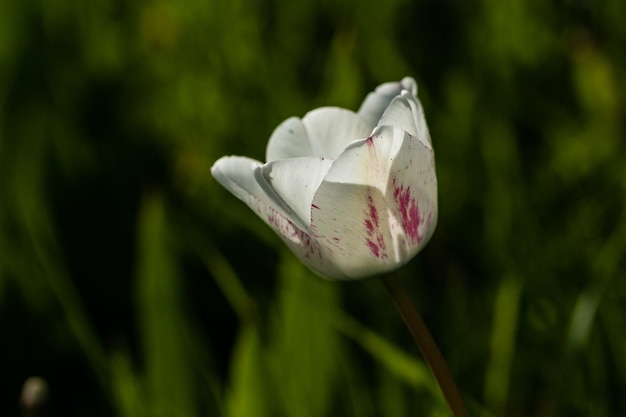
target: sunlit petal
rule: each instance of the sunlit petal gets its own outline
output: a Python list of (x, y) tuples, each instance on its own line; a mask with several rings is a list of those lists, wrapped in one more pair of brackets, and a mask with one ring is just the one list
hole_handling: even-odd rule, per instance
[(403, 91), (400, 95), (395, 97), (391, 102), (383, 114), (377, 126), (393, 126), (404, 130), (418, 139), (426, 146), (430, 148), (432, 147), (429, 131), (425, 119), (421, 104), (417, 98), (407, 91)]
[(417, 86), (414, 80), (410, 77), (405, 77), (401, 82), (391, 82), (385, 83), (376, 88), (376, 90), (368, 94), (362, 104), (357, 114), (371, 126), (370, 131), (374, 128), (394, 97), (400, 94), (402, 90), (406, 90), (413, 95), (417, 95)]
[(285, 204), (281, 197), (268, 186), (261, 172), (261, 164), (257, 161), (244, 157), (223, 157), (216, 162), (211, 170), (212, 174), (218, 182), (244, 202), (279, 235), (296, 256), (310, 268), (322, 276), (330, 276), (334, 274), (335, 268), (330, 259), (318, 242), (309, 235), (308, 226), (302, 225), (298, 217), (292, 209)]
[(414, 137), (403, 130), (385, 125), (377, 129), (370, 138), (352, 144), (334, 163), (318, 190), (313, 201), (316, 209), (312, 211), (311, 230), (316, 239), (333, 254), (338, 271), (346, 278), (359, 278), (395, 269), (407, 262), (424, 246), (432, 234), (437, 218), (436, 185), (433, 153)]
[(292, 222), (299, 223), (299, 218), (291, 208), (269, 187), (268, 187), (260, 174), (261, 162), (245, 157), (231, 156), (221, 158), (211, 167), (211, 172), (215, 179), (227, 189), (245, 203), (252, 209), (267, 223), (271, 225), (272, 217), (276, 214), (286, 218)]
[(301, 119), (295, 117), (291, 117), (283, 122), (275, 129), (270, 138), (267, 146), (266, 157), (267, 162), (284, 159), (294, 158), (313, 155), (308, 135)]
[(308, 226), (310, 222), (312, 202), (316, 191), (333, 162), (332, 160), (318, 157), (304, 157), (277, 161), (264, 165), (261, 169), (262, 174), (266, 181), (288, 206), (292, 208), (301, 221)]
[(353, 140), (367, 137), (373, 129), (353, 112), (349, 110), (333, 107), (324, 107), (308, 112), (302, 120), (306, 128), (311, 145), (312, 155), (326, 158), (335, 159), (345, 148)]

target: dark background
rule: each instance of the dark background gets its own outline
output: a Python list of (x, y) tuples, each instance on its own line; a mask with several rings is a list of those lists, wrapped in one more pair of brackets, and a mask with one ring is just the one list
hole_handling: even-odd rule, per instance
[(626, 60), (626, 1), (434, 1), (380, 0), (376, 2), (323, 0), (47, 1), (2, 0), (0, 12), (0, 416), (29, 415), (18, 405), (22, 385), (29, 376), (43, 376), (49, 387), (48, 416), (445, 416), (447, 412), (419, 354), (377, 279), (346, 283), (323, 281), (302, 268), (267, 226), (211, 178), (209, 168), (221, 155), (240, 154), (262, 160), (269, 135), (282, 120), (325, 104), (357, 109), (365, 94), (381, 83), (409, 75), (416, 78), (436, 151), (440, 207), (438, 227), (427, 248), (400, 272), (445, 355), (473, 416), (614, 416), (626, 414), (626, 167), (625, 122)]

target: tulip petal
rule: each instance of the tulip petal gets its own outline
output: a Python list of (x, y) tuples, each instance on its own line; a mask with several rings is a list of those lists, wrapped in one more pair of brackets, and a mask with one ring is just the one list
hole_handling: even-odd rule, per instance
[(244, 202), (264, 221), (276, 232), (298, 258), (310, 268), (322, 276), (331, 276), (336, 274), (336, 270), (325, 250), (310, 234), (308, 225), (303, 224), (299, 217), (292, 208), (288, 206), (265, 179), (260, 162), (249, 158), (232, 156), (220, 158), (211, 169), (212, 174), (218, 182)]
[(301, 119), (296, 117), (291, 117), (283, 122), (275, 129), (270, 138), (267, 146), (266, 155), (266, 161), (269, 162), (277, 160), (293, 158), (313, 155), (313, 153), (307, 132)]
[(292, 221), (297, 221), (297, 217), (291, 208), (265, 184), (264, 179), (259, 184), (258, 177), (258, 173), (263, 165), (260, 162), (250, 158), (234, 156), (220, 158), (211, 169), (211, 173), (218, 182), (237, 197), (249, 206), (268, 223), (268, 218), (265, 216), (261, 216), (262, 212), (267, 211), (265, 207), (271, 207), (282, 216)]
[(404, 130), (388, 126), (377, 127), (370, 138), (352, 143), (333, 164), (320, 186), (312, 202), (316, 209), (312, 211), (311, 231), (320, 244), (330, 253), (339, 272), (334, 278), (359, 278), (393, 270), (408, 262), (426, 243), (434, 231), (437, 215), (437, 193), (433, 151)]
[(432, 148), (431, 139), (424, 115), (423, 109), (418, 99), (412, 94), (405, 90), (401, 94), (393, 99), (378, 122), (378, 126), (391, 126), (402, 129), (418, 139), (428, 148)]
[(414, 96), (417, 94), (417, 86), (415, 80), (410, 77), (405, 77), (399, 82), (390, 82), (382, 84), (377, 87), (375, 91), (369, 93), (366, 97), (357, 113), (360, 117), (368, 122), (371, 126), (370, 130), (374, 128), (394, 97), (400, 94), (402, 90), (406, 90)]
[(367, 137), (373, 129), (352, 111), (334, 107), (324, 107), (313, 110), (307, 113), (302, 120), (308, 134), (312, 151), (312, 155), (326, 158), (335, 159), (345, 148), (350, 142)]
[(301, 222), (307, 226), (307, 231), (310, 222), (313, 198), (319, 186), (332, 164), (333, 160), (317, 157), (303, 157), (293, 159), (276, 161), (264, 165), (261, 169), (261, 173), (269, 185), (296, 214), (300, 218)]

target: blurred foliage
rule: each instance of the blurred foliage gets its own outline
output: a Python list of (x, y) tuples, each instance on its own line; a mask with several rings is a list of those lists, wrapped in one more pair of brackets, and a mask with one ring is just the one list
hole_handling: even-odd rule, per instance
[(265, 225), (210, 177), (209, 166), (224, 153), (263, 158), (267, 139), (278, 122), (323, 104), (357, 108), (365, 94), (380, 83), (411, 75), (417, 79), (437, 155), (440, 199), (439, 226), (427, 248), (401, 272), (450, 365), (473, 416), (626, 416), (626, 144), (626, 1), (423, 0), (337, 1), (238, 0), (38, 1), (3, 0), (0, 4), (0, 348), (0, 412), (3, 416), (30, 415), (18, 402), (22, 385), (29, 376), (42, 376), (50, 386), (49, 416), (447, 416), (436, 387), (377, 279), (344, 284), (320, 280), (300, 266)]

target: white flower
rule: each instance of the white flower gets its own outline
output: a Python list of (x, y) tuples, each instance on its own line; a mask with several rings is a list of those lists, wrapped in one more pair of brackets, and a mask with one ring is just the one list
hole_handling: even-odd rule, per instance
[(437, 219), (437, 185), (434, 156), (430, 136), (421, 105), (416, 96), (417, 88), (414, 79), (407, 77), (400, 82), (385, 83), (368, 95), (357, 113), (342, 108), (326, 107), (312, 110), (301, 119), (295, 117), (288, 119), (276, 128), (269, 140), (265, 164), (249, 158), (237, 156), (223, 157), (210, 169), (215, 179), (255, 211), (286, 243), (298, 258), (319, 275), (332, 279), (354, 279), (372, 276), (399, 268), (415, 256), (425, 245), (433, 233)]

